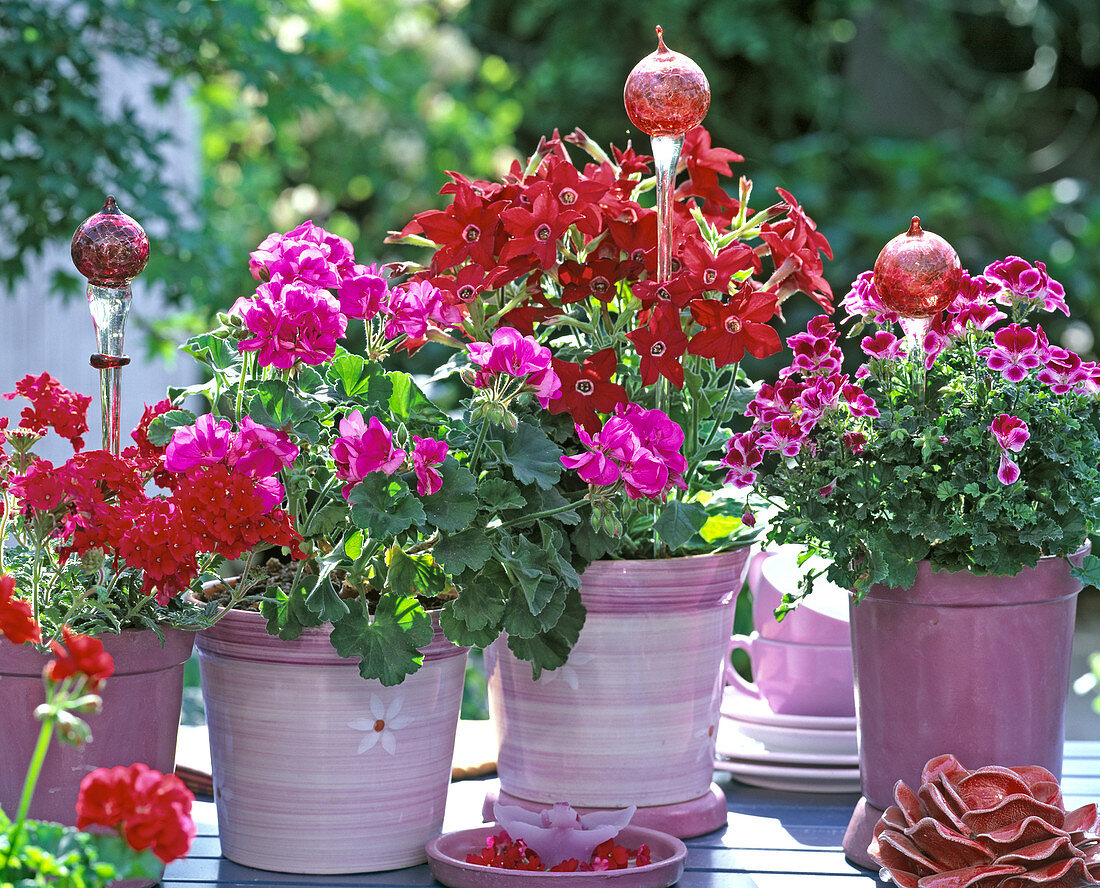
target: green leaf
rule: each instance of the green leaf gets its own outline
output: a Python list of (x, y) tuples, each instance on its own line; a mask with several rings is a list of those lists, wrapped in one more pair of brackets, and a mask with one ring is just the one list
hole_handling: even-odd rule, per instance
[(366, 602), (360, 598), (349, 600), (349, 614), (334, 625), (330, 642), (341, 657), (360, 658), (359, 671), (364, 678), (378, 680), (385, 686), (397, 685), (408, 675), (417, 671), (424, 660), (419, 650), (431, 642), (433, 635), (431, 619), (415, 598), (388, 592), (382, 594), (377, 604), (373, 621), (369, 618)]
[(148, 429), (148, 436), (151, 443), (157, 446), (166, 446), (170, 441), (176, 428), (193, 426), (196, 421), (195, 415), (189, 411), (181, 409), (174, 409), (154, 418), (151, 422)]
[(458, 598), (447, 604), (452, 618), (470, 630), (479, 630), (489, 627), (499, 634), (500, 624), (505, 612), (506, 602), (512, 589), (509, 579), (497, 563), (491, 563), (485, 570), (478, 573), (470, 571), (454, 580), (461, 589)]
[(323, 620), (307, 606), (303, 590), (296, 590), (289, 595), (282, 590), (277, 590), (272, 597), (266, 597), (260, 604), (261, 615), (265, 618), (269, 634), (275, 635), (284, 640), (292, 640), (298, 638), (304, 628), (318, 626)]
[(1100, 557), (1090, 554), (1085, 557), (1080, 567), (1073, 566), (1071, 570), (1071, 575), (1086, 587), (1093, 587), (1100, 588)]
[(492, 547), (485, 531), (478, 527), (470, 527), (458, 533), (444, 536), (433, 548), (433, 557), (453, 576), (469, 569), (480, 570), (492, 554)]
[(447, 638), (457, 644), (466, 646), (483, 648), (492, 643), (500, 634), (499, 627), (489, 624), (477, 629), (470, 628), (463, 620), (455, 615), (455, 607), (458, 601), (452, 601), (445, 604), (440, 615), (440, 624)]
[(388, 375), (394, 391), (389, 399), (390, 410), (393, 415), (403, 421), (417, 420), (431, 424), (442, 425), (448, 423), (448, 417), (423, 393), (409, 374), (393, 370)]
[(420, 500), (412, 494), (405, 482), (399, 478), (385, 475), (375, 471), (358, 483), (350, 493), (348, 501), (351, 506), (351, 519), (356, 526), (367, 531), (374, 539), (385, 539), (403, 532), (425, 521), (425, 512)]
[(478, 509), (478, 499), (474, 493), (476, 482), (471, 472), (449, 455), (439, 468), (442, 479), (442, 486), (437, 493), (422, 498), (423, 509), (428, 522), (445, 532), (457, 532), (468, 526), (473, 519)]
[(238, 353), (230, 347), (227, 339), (210, 333), (204, 333), (190, 339), (181, 347), (182, 351), (194, 357), (199, 361), (219, 370), (225, 370), (232, 366), (238, 359)]
[(278, 380), (267, 380), (256, 385), (248, 407), (248, 413), (254, 421), (270, 428), (283, 428), (289, 425), (295, 426), (308, 420), (313, 416), (324, 411), (320, 404), (307, 402), (298, 397), (285, 382)]
[(359, 558), (363, 551), (364, 536), (361, 530), (357, 530), (346, 538), (343, 546), (345, 555), (353, 561)]
[(310, 611), (318, 616), (322, 622), (335, 622), (348, 613), (348, 606), (340, 597), (331, 580), (326, 576), (310, 577), (311, 583), (303, 583), (304, 588), (312, 587), (308, 592), (305, 599), (306, 604)]
[(532, 615), (538, 615), (549, 602), (558, 585), (553, 554), (520, 534), (502, 534), (497, 544), (501, 564), (522, 593), (528, 609)]
[(330, 364), (327, 371), (327, 377), (348, 398), (357, 399), (370, 405), (380, 405), (386, 403), (393, 395), (393, 386), (380, 365), (359, 355), (345, 353), (335, 358)]
[(508, 647), (517, 657), (532, 662), (532, 678), (537, 680), (543, 669), (555, 669), (565, 664), (572, 649), (578, 639), (585, 620), (585, 612), (578, 590), (569, 590), (560, 616), (552, 627), (530, 638), (508, 635)]
[(420, 595), (428, 596), (439, 594), (446, 585), (446, 579), (439, 567), (426, 557), (412, 557), (395, 545), (390, 551), (385, 583), (390, 590), (401, 595), (415, 596)]
[(521, 421), (516, 430), (506, 442), (504, 460), (511, 467), (516, 479), (525, 484), (534, 484), (543, 489), (551, 488), (559, 479), (563, 468), (559, 461), (564, 452), (538, 427), (526, 422)]
[(478, 496), (481, 503), (480, 508), (487, 512), (498, 512), (510, 509), (517, 509), (526, 506), (527, 502), (516, 485), (506, 479), (490, 476), (481, 480), (478, 485)]
[(595, 561), (603, 557), (617, 547), (618, 541), (606, 533), (593, 527), (590, 521), (584, 521), (579, 523), (570, 535), (571, 542), (577, 554), (587, 562)]
[(705, 507), (695, 502), (686, 503), (674, 499), (665, 505), (653, 527), (660, 539), (671, 549), (675, 550), (692, 538), (707, 523), (708, 517)]

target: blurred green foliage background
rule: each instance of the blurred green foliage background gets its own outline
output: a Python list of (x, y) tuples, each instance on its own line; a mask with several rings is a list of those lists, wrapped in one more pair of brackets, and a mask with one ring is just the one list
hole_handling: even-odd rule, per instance
[[(838, 258), (825, 270), (839, 297), (913, 213), (953, 243), (971, 271), (1011, 252), (1048, 263), (1084, 324), (1047, 327), (1070, 346), (1095, 357), (1090, 329), (1100, 329), (1100, 202), (1095, 173), (1100, 157), (1100, 5), (1093, 0), (665, 0), (647, 4), (622, 0), (293, 0), (85, 0), (69, 5), (41, 0), (4, 0), (0, 7), (0, 208), (6, 246), (0, 246), (0, 286), (12, 284), (44, 240), (66, 238), (109, 190), (151, 229), (154, 257), (144, 279), (161, 281), (178, 314), (156, 333), (170, 339), (251, 289), (244, 256), (265, 235), (309, 218), (353, 240), (361, 259), (395, 258), (380, 241), (417, 211), (437, 204), (447, 168), (481, 176), (498, 175), (513, 157), (530, 152), (541, 134), (581, 127), (601, 141), (649, 143), (629, 130), (620, 96), (632, 64), (654, 48), (653, 24), (663, 24), (669, 46), (693, 56), (710, 78), (714, 96), (707, 122), (716, 143), (746, 155), (738, 171), (754, 179), (763, 206), (775, 184), (791, 189), (831, 240)], [(175, 194), (163, 162), (164, 135), (145, 130), (133, 114), (105, 123), (98, 109), (100, 51), (150, 63), (161, 71), (155, 97), (166, 101), (180, 85), (191, 91), (201, 130), (201, 180), (198, 194)], [(59, 292), (79, 293), (78, 280), (61, 275), (52, 284)]]

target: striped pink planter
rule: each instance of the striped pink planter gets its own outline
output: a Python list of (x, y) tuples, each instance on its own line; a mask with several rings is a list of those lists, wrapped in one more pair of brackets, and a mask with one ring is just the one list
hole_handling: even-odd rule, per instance
[[(173, 772), (184, 679), (184, 666), (191, 653), (196, 634), (163, 626), (164, 646), (153, 631), (133, 631), (101, 636), (105, 650), (113, 656), (116, 672), (106, 682), (102, 692), (103, 708), (100, 713), (83, 716), (92, 731), (93, 741), (78, 748), (54, 741), (48, 749), (29, 811), (31, 818), (75, 825), (75, 805), (81, 780), (94, 769), (142, 762), (164, 773)], [(15, 646), (0, 636), (0, 806), (12, 817), (16, 812), (27, 768), (41, 727), (32, 713), (46, 699), (41, 672), (50, 658), (29, 647)]]
[(424, 666), (400, 685), (388, 688), (360, 677), (356, 661), (339, 657), (329, 642), (329, 628), (306, 629), (296, 641), (282, 641), (268, 635), (263, 618), (255, 612), (232, 611), (197, 639), (210, 740), (215, 796), (223, 855), (238, 863), (269, 871), (318, 874), (369, 872), (407, 867), (426, 861), (425, 842), (441, 832), (468, 651), (445, 640), (435, 619), (436, 635), (423, 651)]
[(500, 742), (498, 764), (502, 793), (538, 804), (562, 801), (581, 807), (666, 806), (697, 800), (710, 791), (724, 667), (733, 623), (735, 601), (748, 561), (748, 549), (733, 552), (653, 561), (604, 561), (591, 564), (582, 575), (581, 593), (587, 612), (586, 624), (566, 664), (532, 682), (530, 665), (513, 657), (502, 638), (486, 649), (490, 708)]

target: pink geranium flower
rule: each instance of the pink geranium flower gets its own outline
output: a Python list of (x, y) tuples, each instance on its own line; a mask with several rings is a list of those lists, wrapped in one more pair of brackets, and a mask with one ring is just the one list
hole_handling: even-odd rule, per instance
[(426, 280), (415, 280), (391, 292), (388, 310), (392, 316), (385, 329), (385, 335), (392, 339), (404, 334), (413, 340), (424, 340), (431, 325), (445, 330), (462, 322), (463, 316), (461, 309), (445, 302), (439, 289)]
[(337, 290), (341, 311), (347, 318), (360, 318), (368, 320), (374, 317), (386, 307), (388, 294), (388, 283), (375, 264), (368, 266), (354, 265), (351, 273), (343, 278)]
[(796, 456), (801, 450), (812, 427), (807, 428), (797, 419), (793, 417), (778, 417), (761, 435), (758, 443), (761, 448), (767, 451), (776, 451), (787, 457)]
[(876, 360), (896, 360), (902, 357), (904, 353), (901, 342), (895, 335), (887, 331), (878, 331), (874, 335), (864, 337), (861, 342), (861, 350), (869, 357)]
[(986, 359), (987, 366), (992, 370), (1000, 372), (1005, 380), (1015, 383), (1022, 381), (1027, 376), (1029, 371), (1038, 367), (1041, 361), (1039, 342), (1036, 332), (1029, 328), (1016, 324), (1011, 324), (994, 333), (994, 346), (982, 349), (979, 354)]
[(203, 466), (223, 463), (228, 453), (232, 435), (232, 423), (226, 419), (217, 420), (212, 414), (205, 414), (199, 418), (193, 426), (176, 428), (165, 452), (165, 468), (172, 472), (184, 472), (195, 466)]
[(1009, 452), (1019, 452), (1031, 435), (1026, 424), (1017, 417), (1002, 413), (993, 421), (990, 428), (1000, 449), (1000, 457), (997, 475), (999, 481), (1006, 486), (1014, 483), (1018, 480), (1020, 473), (1019, 466), (1008, 456)]
[(868, 319), (879, 325), (887, 325), (898, 321), (897, 314), (884, 306), (874, 284), (873, 272), (868, 271), (861, 274), (852, 284), (850, 291), (842, 300), (842, 306), (846, 311), (849, 318), (861, 318)]
[(1044, 367), (1037, 375), (1039, 381), (1049, 386), (1054, 394), (1066, 394), (1091, 378), (1091, 372), (1078, 355), (1061, 347), (1049, 346), (1043, 360)]
[(552, 354), (549, 348), (540, 345), (534, 337), (521, 334), (518, 330), (510, 327), (501, 327), (494, 331), (491, 342), (474, 342), (466, 346), (470, 362), (481, 368), (473, 382), (474, 388), (486, 388), (492, 385), (497, 375), (502, 374), (517, 378), (527, 377), (525, 387), (534, 394), (542, 407), (547, 408), (550, 401), (560, 396), (561, 382), (552, 365)]
[(368, 424), (364, 419), (360, 410), (356, 410), (339, 422), (340, 435), (331, 447), (331, 454), (337, 466), (337, 476), (349, 482), (343, 487), (343, 493), (346, 498), (354, 486), (371, 472), (382, 472), (387, 475), (393, 474), (405, 462), (406, 452), (393, 447), (391, 432), (375, 417), (371, 417)]
[(586, 450), (580, 454), (573, 456), (562, 456), (559, 461), (567, 468), (575, 470), (581, 479), (590, 485), (601, 486), (610, 486), (618, 481), (621, 473), (617, 462), (608, 455), (606, 445), (597, 440), (579, 425), (575, 428), (579, 437)]
[(801, 373), (804, 377), (816, 375), (830, 376), (840, 372), (843, 354), (835, 345), (837, 337), (836, 330), (825, 315), (818, 315), (811, 320), (805, 332), (789, 337), (787, 343), (794, 355), (790, 367), (783, 371), (784, 375), (796, 372)]
[(240, 429), (232, 438), (227, 456), (228, 465), (256, 480), (268, 478), (292, 464), (299, 454), (299, 447), (291, 442), (288, 434), (280, 430), (272, 429), (255, 422), (248, 415), (241, 418)]
[(1060, 311), (1068, 317), (1069, 311), (1063, 286), (1047, 274), (1045, 264), (1039, 261), (1033, 266), (1021, 257), (1010, 256), (991, 264), (984, 270), (984, 276), (1000, 288), (996, 300), (1004, 305), (1026, 304), (1030, 306), (1041, 307), (1047, 312)]
[(750, 487), (758, 477), (755, 469), (763, 462), (763, 452), (758, 448), (759, 432), (755, 430), (732, 435), (727, 443), (726, 456), (720, 461), (730, 469), (724, 481), (739, 489)]
[(337, 340), (346, 332), (346, 320), (335, 297), (326, 290), (304, 282), (288, 282), (280, 277), (257, 287), (255, 299), (239, 300), (234, 307), (253, 336), (240, 342), (240, 352), (257, 351), (260, 366), (290, 369), (297, 361), (315, 366), (334, 357)]
[(413, 468), (417, 478), (417, 491), (420, 496), (432, 495), (438, 492), (442, 485), (442, 476), (433, 466), (443, 464), (448, 454), (448, 446), (447, 442), (429, 438), (421, 438), (413, 435), (414, 447), (412, 458)]

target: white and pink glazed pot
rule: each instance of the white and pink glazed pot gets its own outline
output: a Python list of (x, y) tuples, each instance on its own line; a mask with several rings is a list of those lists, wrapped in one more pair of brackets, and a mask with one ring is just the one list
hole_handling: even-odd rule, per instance
[(197, 639), (210, 740), (214, 787), (223, 855), (238, 863), (269, 871), (317, 874), (369, 872), (412, 866), (426, 861), (425, 843), (441, 831), (464, 681), (467, 649), (446, 641), (434, 616), (435, 638), (423, 649), (424, 666), (397, 686), (387, 687), (359, 676), (357, 661), (338, 656), (329, 641), (330, 627), (306, 629), (298, 639), (286, 642), (268, 635), (263, 617), (254, 612), (232, 611)]
[[(502, 793), (531, 803), (567, 802), (576, 807), (675, 806), (707, 798), (711, 791), (714, 751), (726, 660), (736, 600), (748, 560), (748, 549), (729, 553), (650, 561), (604, 561), (592, 563), (582, 575), (581, 593), (588, 617), (567, 664), (532, 681), (530, 664), (514, 657), (500, 638), (486, 650), (490, 709), (499, 737), (498, 769)], [(669, 827), (682, 836), (710, 831), (725, 822), (725, 803), (722, 799), (719, 824), (693, 818), (693, 825)]]

